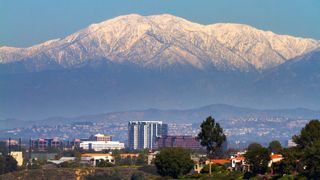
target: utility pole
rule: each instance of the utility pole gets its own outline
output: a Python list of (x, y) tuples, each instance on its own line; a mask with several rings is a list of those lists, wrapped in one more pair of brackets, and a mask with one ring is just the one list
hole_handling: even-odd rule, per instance
[(31, 154), (32, 148), (32, 141), (30, 137), (29, 144), (29, 159), (31, 159), (31, 156), (32, 152)]
[(9, 137), (8, 144), (8, 153), (10, 156), (11, 150), (11, 137)]
[(21, 151), (21, 148), (22, 140), (23, 139), (19, 138), (19, 151)]

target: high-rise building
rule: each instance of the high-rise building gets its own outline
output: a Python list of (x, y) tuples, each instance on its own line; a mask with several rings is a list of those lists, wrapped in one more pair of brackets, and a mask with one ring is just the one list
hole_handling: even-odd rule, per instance
[(163, 135), (167, 135), (168, 133), (168, 126), (167, 124), (163, 124), (162, 121), (130, 121), (128, 124), (128, 144), (130, 149), (146, 149), (146, 148), (150, 149), (154, 149), (156, 144), (157, 138), (161, 137)]

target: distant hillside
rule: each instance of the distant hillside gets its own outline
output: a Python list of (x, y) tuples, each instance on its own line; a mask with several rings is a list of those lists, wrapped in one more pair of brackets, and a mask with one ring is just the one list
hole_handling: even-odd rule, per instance
[(266, 117), (285, 117), (291, 119), (320, 119), (320, 111), (316, 111), (302, 108), (292, 109), (264, 110), (255, 109), (249, 108), (238, 107), (229, 105), (219, 104), (215, 104), (193, 109), (179, 110), (169, 110), (151, 109), (130, 111), (116, 112), (109, 113), (103, 114), (89, 115), (73, 117), (53, 117), (41, 120), (35, 121), (24, 121), (11, 119), (5, 120), (0, 120), (1, 125), (1, 129), (4, 129), (16, 127), (22, 127), (34, 125), (57, 125), (70, 124), (76, 122), (98, 122), (121, 123), (126, 123), (133, 120), (161, 120), (168, 123), (199, 123), (207, 117), (212, 116), (219, 121), (221, 121), (232, 118), (247, 117), (265, 118)]

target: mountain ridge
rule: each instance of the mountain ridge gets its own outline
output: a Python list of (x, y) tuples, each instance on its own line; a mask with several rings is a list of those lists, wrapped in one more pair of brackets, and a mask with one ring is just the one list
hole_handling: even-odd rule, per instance
[(107, 59), (113, 62), (123, 63), (127, 61), (133, 63), (146, 67), (165, 67), (175, 64), (189, 64), (196, 68), (202, 69), (208, 66), (213, 66), (223, 69), (235, 69), (245, 71), (249, 71), (253, 68), (260, 70), (268, 69), (274, 67), (300, 55), (307, 53), (320, 46), (319, 41), (305, 38), (296, 38), (292, 36), (275, 34), (269, 31), (262, 31), (247, 25), (227, 23), (221, 23), (206, 25), (194, 23), (179, 17), (167, 14), (148, 16), (143, 16), (135, 14), (121, 16), (98, 23), (89, 26), (64, 38), (52, 40), (27, 48), (0, 47), (0, 63), (4, 64), (6, 63), (24, 61), (26, 60), (40, 62), (45, 62), (45, 60), (56, 63), (64, 68), (76, 66), (92, 59)]
[[(77, 122), (84, 122), (88, 121), (92, 122), (125, 123), (133, 119), (136, 120), (161, 120), (167, 123), (199, 123), (208, 116), (212, 116), (219, 121), (221, 121), (236, 117), (243, 117), (247, 116), (262, 117), (266, 116), (271, 117), (283, 117), (297, 119), (301, 118), (306, 119), (313, 119), (320, 116), (320, 110), (315, 110), (304, 108), (280, 109), (260, 109), (236, 106), (225, 104), (212, 104), (195, 108), (181, 109), (163, 109), (151, 108), (138, 110), (122, 111), (95, 114), (83, 115), (71, 117), (57, 116), (37, 120), (17, 119), (4, 119), (0, 120), (2, 124), (1, 129), (7, 129), (3, 127), (13, 128), (38, 125), (58, 125), (69, 124)], [(6, 123), (6, 121), (15, 122), (15, 124)]]
[[(32, 50), (28, 49), (0, 48), (0, 57), (24, 57), (10, 63), (0, 63), (0, 116), (7, 118), (13, 117), (40, 118), (57, 115), (70, 116), (137, 109), (143, 109), (151, 107), (163, 109), (198, 107), (205, 104), (220, 103), (259, 108), (287, 108), (304, 107), (314, 109), (319, 109), (320, 89), (320, 53), (317, 41), (289, 37), (262, 31), (247, 26), (219, 24), (206, 26), (169, 15), (149, 16), (131, 15), (116, 18), (93, 25), (69, 36), (34, 46)], [(101, 32), (94, 31), (101, 26)], [(276, 46), (282, 54), (274, 50)], [(258, 69), (261, 64), (266, 69)], [(289, 59), (283, 57), (295, 56)], [(4, 49), (9, 50), (3, 54)]]

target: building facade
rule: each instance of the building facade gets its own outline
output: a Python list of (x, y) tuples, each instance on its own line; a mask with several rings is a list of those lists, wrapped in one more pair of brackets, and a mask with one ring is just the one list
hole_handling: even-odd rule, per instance
[(10, 152), (10, 155), (17, 161), (17, 165), (20, 166), (24, 165), (23, 164), (23, 155), (22, 151), (14, 151)]
[(61, 148), (63, 144), (61, 140), (57, 138), (48, 138), (42, 139), (44, 138), (40, 138), (38, 139), (30, 140), (30, 145), (32, 149), (32, 150), (45, 151), (49, 149), (50, 148)]
[(130, 121), (128, 124), (128, 142), (129, 148), (133, 150), (138, 149), (136, 150), (149, 149), (154, 149), (156, 146), (157, 139), (162, 136), (168, 134), (168, 126), (167, 124), (163, 124), (162, 121)]
[(124, 149), (124, 143), (120, 143), (119, 141), (106, 141), (108, 142), (102, 141), (84, 141), (80, 143), (80, 148), (84, 149), (85, 150), (91, 150), (98, 151), (107, 150)]
[(102, 160), (103, 160), (110, 163), (115, 164), (115, 158), (110, 154), (95, 154), (89, 153), (87, 154), (81, 154), (81, 161), (88, 162), (94, 166), (95, 166)]
[(102, 134), (98, 134), (90, 136), (89, 140), (96, 141), (103, 141), (107, 142), (108, 141), (112, 141), (112, 137), (108, 135)]
[(160, 149), (166, 147), (180, 147), (188, 149), (194, 149), (192, 150), (200, 149), (201, 147), (200, 143), (196, 139), (196, 137), (190, 136), (161, 136), (163, 137), (159, 137), (157, 141), (157, 148)]

